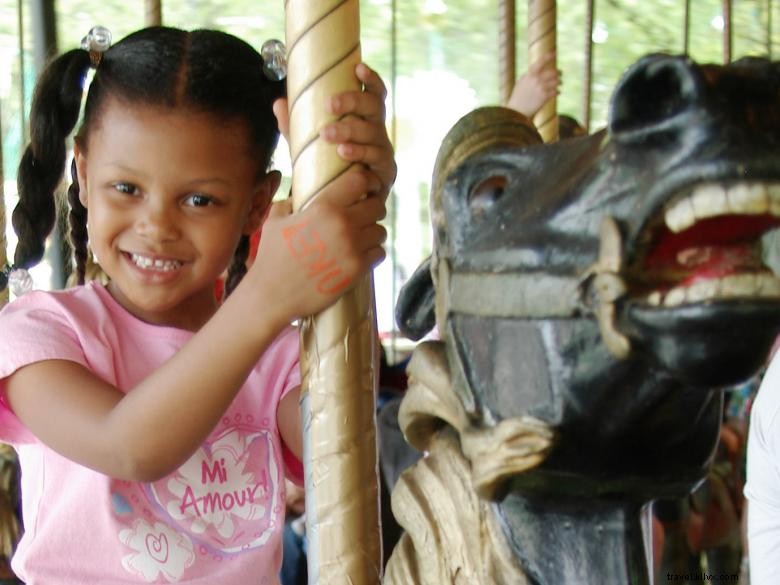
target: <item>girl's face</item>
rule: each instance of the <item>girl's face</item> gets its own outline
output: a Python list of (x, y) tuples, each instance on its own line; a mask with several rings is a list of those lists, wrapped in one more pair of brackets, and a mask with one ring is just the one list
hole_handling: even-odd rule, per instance
[(188, 109), (132, 104), (109, 98), (82, 146), (75, 149), (81, 201), (88, 209), (89, 244), (102, 267), (112, 280), (108, 288), (117, 301), (136, 316), (148, 322), (195, 330), (217, 310), (213, 284), (231, 261), (240, 236), (257, 230), (278, 184), (278, 173), (272, 173), (258, 180), (257, 162), (251, 158), (246, 129), (239, 123), (221, 123), (217, 118)]

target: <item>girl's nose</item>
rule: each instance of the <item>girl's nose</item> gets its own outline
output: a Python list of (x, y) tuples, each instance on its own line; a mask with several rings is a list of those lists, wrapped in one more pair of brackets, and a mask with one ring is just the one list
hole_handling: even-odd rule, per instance
[(180, 231), (175, 216), (174, 210), (170, 209), (165, 205), (154, 202), (150, 202), (144, 206), (136, 221), (135, 228), (138, 234), (145, 238), (157, 242), (161, 242), (174, 241), (180, 237)]

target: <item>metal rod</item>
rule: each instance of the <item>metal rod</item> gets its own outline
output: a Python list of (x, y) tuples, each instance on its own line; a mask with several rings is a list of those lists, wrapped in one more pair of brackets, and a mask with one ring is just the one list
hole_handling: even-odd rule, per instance
[(161, 0), (146, 0), (145, 5), (145, 22), (146, 26), (158, 26), (162, 24), (162, 11)]
[(25, 71), (26, 61), (25, 56), (23, 6), (23, 0), (18, 0), (18, 18), (19, 74), (20, 96), (20, 129), (22, 138), (22, 142), (26, 142), (28, 134), (26, 115), (26, 94)]
[(583, 101), (582, 122), (583, 126), (588, 134), (590, 131), (591, 106), (592, 98), (592, 82), (593, 60), (593, 30), (595, 9), (594, 0), (588, 0), (587, 4), (586, 13), (585, 66), (583, 85)]
[(683, 37), (683, 54), (688, 55), (690, 48), (690, 13), (691, 5), (690, 0), (685, 0), (684, 7), (684, 14)]
[(732, 61), (732, 0), (723, 0), (723, 19), (724, 23), (723, 36), (723, 55), (724, 63), (727, 64)]
[(508, 101), (514, 86), (516, 77), (516, 7), (515, 0), (499, 0), (499, 90), (501, 103), (505, 105)]
[[(56, 16), (54, 0), (31, 0), (30, 8), (33, 36), (34, 58), (36, 72), (41, 72), (49, 60), (57, 53)], [(70, 270), (69, 247), (63, 239), (60, 227), (56, 224), (50, 235), (50, 242), (47, 248), (45, 257), (52, 267), (52, 275), (51, 286), (55, 289), (60, 289), (64, 287)]]
[[(390, 127), (390, 136), (392, 144), (397, 148), (397, 93), (398, 67), (398, 0), (392, 0), (391, 7), (392, 12), (391, 23), (391, 63), (390, 94), (392, 117)], [(390, 249), (391, 271), (391, 294), (392, 304), (396, 303), (398, 292), (397, 282), (399, 274), (397, 240), (398, 234), (397, 230), (398, 224), (398, 194), (394, 187), (390, 194), (390, 221), (393, 240)], [(394, 318), (392, 317), (390, 354), (387, 359), (393, 364), (398, 361), (397, 346), (398, 329)]]
[[(3, 156), (2, 126), (0, 124), (0, 271), (8, 264), (7, 251), (6, 228), (6, 206), (4, 189)], [(9, 297), (8, 287), (4, 286), (0, 292), (0, 307), (9, 301)], [(2, 119), (1, 112), (0, 114), (0, 122)]]
[(772, 9), (772, 0), (767, 0), (767, 57), (771, 60), (773, 56), (773, 47), (772, 30), (773, 26)]

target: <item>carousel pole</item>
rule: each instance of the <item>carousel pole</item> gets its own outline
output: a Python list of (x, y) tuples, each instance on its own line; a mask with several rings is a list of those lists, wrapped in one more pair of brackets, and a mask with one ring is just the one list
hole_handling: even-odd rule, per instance
[[(382, 571), (377, 456), (375, 402), (378, 347), (372, 279), (370, 275), (324, 312), (301, 322), (302, 417), (304, 430), (304, 450), (309, 584), (379, 584)], [(358, 0), (286, 0), (286, 36), (288, 51), (287, 89), (290, 112), (290, 150), (293, 163), (292, 196), (294, 211), (301, 208), (351, 165), (338, 156), (335, 147), (319, 139), (319, 129), (335, 119), (325, 111), (326, 96), (361, 88), (354, 72), (360, 56)]]
[(162, 24), (162, 13), (161, 0), (145, 0), (145, 26), (158, 26)]
[(593, 28), (595, 8), (594, 5), (594, 0), (588, 0), (586, 8), (586, 22), (585, 27), (586, 31), (585, 48), (585, 77), (583, 81), (582, 124), (585, 129), (586, 133), (590, 132), (591, 105), (592, 99), (592, 83), (593, 61)]
[(499, 0), (499, 87), (501, 104), (507, 104), (515, 83), (516, 67), (516, 0)]
[(767, 0), (767, 55), (771, 61), (773, 55), (772, 27), (773, 22), (772, 15), (772, 0)]
[(683, 41), (683, 54), (688, 56), (690, 45), (690, 13), (691, 5), (690, 0), (685, 0), (684, 7)]
[(733, 13), (732, 6), (732, 0), (723, 0), (723, 19), (724, 23), (723, 36), (723, 55), (724, 63), (727, 64), (731, 63), (732, 59), (732, 17)]
[[(556, 50), (556, 0), (529, 0), (528, 5), (528, 63), (534, 63), (542, 56)], [(557, 100), (554, 96), (546, 103), (534, 117), (534, 123), (545, 143), (553, 142), (558, 140)], [(555, 62), (550, 66), (555, 67)]]

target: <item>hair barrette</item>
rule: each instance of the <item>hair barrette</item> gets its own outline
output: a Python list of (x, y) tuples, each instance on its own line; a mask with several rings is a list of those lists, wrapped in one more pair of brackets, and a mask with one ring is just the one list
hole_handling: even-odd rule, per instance
[(15, 268), (7, 264), (0, 271), (0, 291), (7, 287), (14, 296), (19, 297), (33, 289), (33, 280), (29, 272), (23, 268)]
[(94, 26), (81, 41), (81, 48), (89, 52), (92, 67), (97, 68), (101, 61), (103, 53), (110, 48), (112, 39), (112, 34), (106, 27), (100, 26)]
[(264, 63), (263, 70), (267, 78), (273, 81), (280, 81), (286, 78), (287, 72), (287, 63), (286, 48), (283, 42), (276, 39), (272, 39), (267, 41), (263, 44), (260, 52)]

